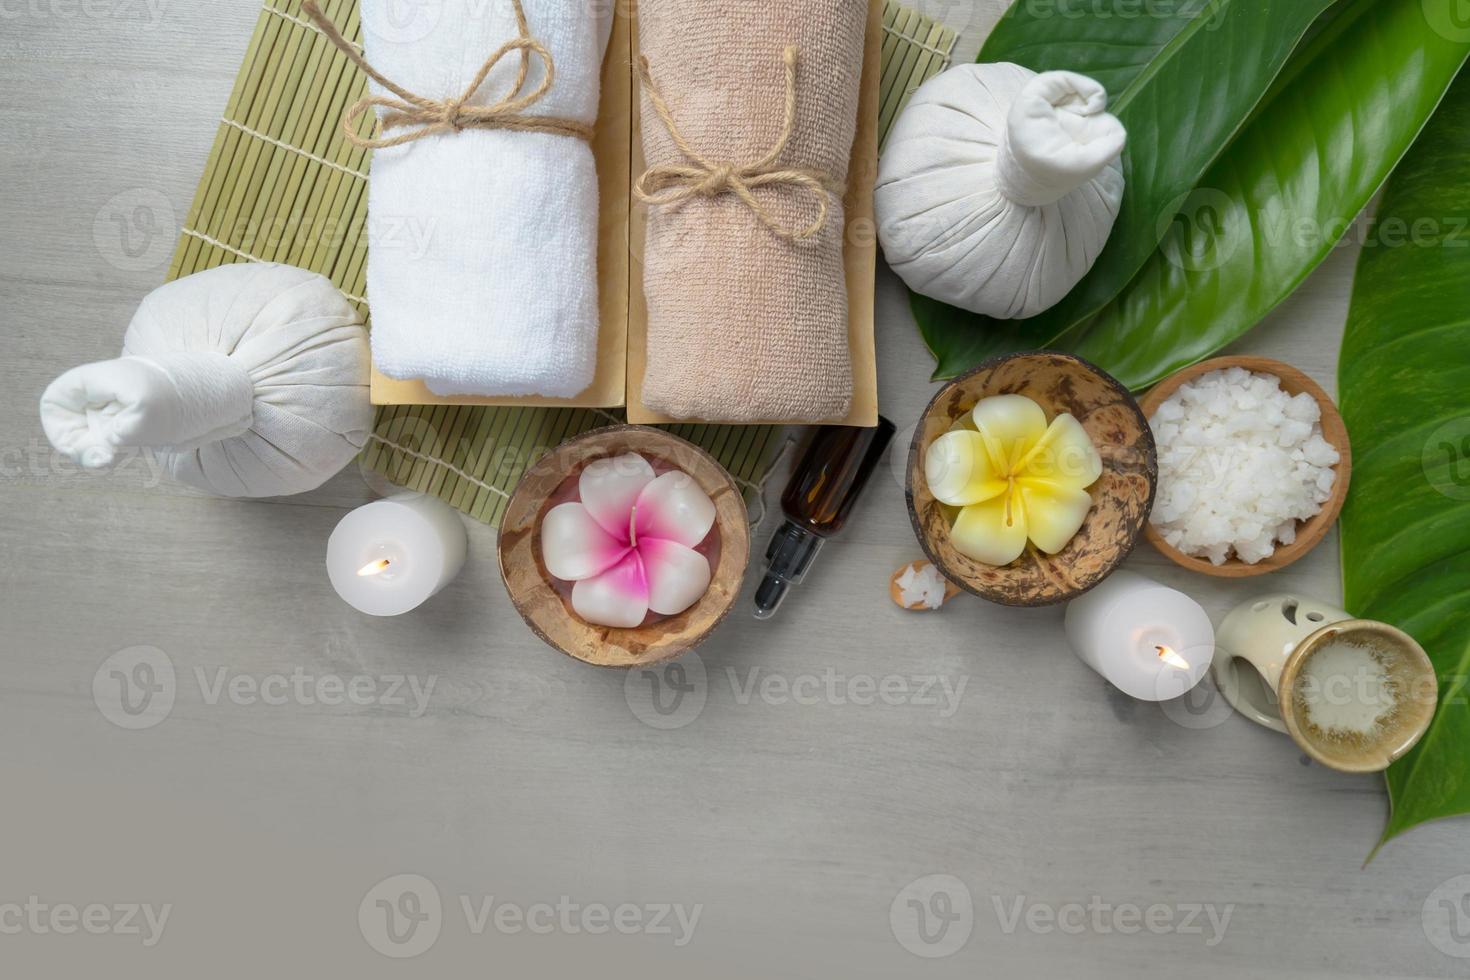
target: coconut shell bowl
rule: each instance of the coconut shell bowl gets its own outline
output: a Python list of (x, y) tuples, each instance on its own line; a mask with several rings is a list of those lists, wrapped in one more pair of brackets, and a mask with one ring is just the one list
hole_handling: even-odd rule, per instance
[(1149, 544), (1180, 567), (1215, 577), (1240, 578), (1264, 574), (1283, 568), (1301, 558), (1321, 542), (1338, 519), (1348, 492), (1352, 467), (1350, 442), (1346, 425), (1330, 396), (1310, 377), (1290, 365), (1269, 358), (1246, 356), (1225, 356), (1198, 363), (1173, 374), (1150, 390), (1140, 403), (1146, 417), (1151, 419), (1161, 404), (1184, 384), (1212, 371), (1239, 367), (1254, 373), (1271, 375), (1279, 378), (1281, 390), (1292, 396), (1306, 392), (1317, 402), (1321, 413), (1320, 423), (1323, 438), (1336, 449), (1340, 457), (1331, 494), (1315, 517), (1299, 523), (1294, 542), (1278, 546), (1269, 557), (1252, 564), (1231, 556), (1219, 566), (1206, 559), (1189, 555), (1172, 546), (1150, 523), (1145, 531)]
[[(1004, 605), (1041, 606), (1069, 600), (1098, 584), (1130, 554), (1148, 521), (1157, 484), (1157, 459), (1151, 431), (1136, 401), (1118, 381), (1080, 358), (1052, 351), (1009, 355), (992, 359), (945, 386), (931, 401), (915, 431), (908, 456), (906, 499), (917, 538), (926, 556), (948, 580), (968, 592)], [(1049, 419), (1068, 412), (1080, 422), (1102, 459), (1102, 475), (1088, 490), (1093, 504), (1080, 530), (1057, 555), (1047, 555), (1030, 543), (1020, 558), (1003, 567), (984, 564), (959, 553), (950, 542), (950, 528), (958, 512), (933, 498), (924, 476), (924, 457), (931, 443), (956, 425), (983, 398), (1005, 394), (1020, 394), (1040, 404)]]
[[(749, 558), (749, 525), (744, 499), (732, 478), (713, 457), (688, 442), (659, 429), (632, 425), (619, 425), (592, 431), (561, 445), (535, 462), (525, 473), (508, 502), (499, 536), (498, 555), (503, 579), (514, 606), (533, 632), (551, 647), (592, 665), (621, 668), (643, 667), (672, 659), (703, 643), (726, 616), (736, 601)], [(627, 453), (638, 453), (656, 468), (675, 468), (690, 475), (716, 506), (713, 536), (718, 535), (718, 554), (714, 555), (709, 588), (691, 607), (676, 615), (652, 619), (635, 628), (614, 628), (587, 623), (572, 611), (566, 588), (547, 572), (541, 549), (540, 531), (545, 514), (558, 503), (570, 478), (574, 480), (589, 463)]]

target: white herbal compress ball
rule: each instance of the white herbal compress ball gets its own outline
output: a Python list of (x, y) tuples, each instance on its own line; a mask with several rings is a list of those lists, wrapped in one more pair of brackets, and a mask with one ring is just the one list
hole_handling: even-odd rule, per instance
[(41, 399), (41, 419), (54, 447), (88, 467), (107, 467), (122, 449), (153, 448), (173, 477), (214, 494), (249, 497), (293, 494), (316, 488), (349, 463), (365, 442), (373, 422), (368, 392), (369, 349), (361, 318), (329, 279), (285, 264), (252, 263), (221, 266), (166, 284), (145, 297), (127, 329), (121, 358), (74, 367), (51, 383)]
[(1106, 111), (1106, 91), (1090, 78), (1063, 70), (1037, 74), (1013, 63), (960, 65), (923, 83), (895, 123), (880, 161), (874, 200), (880, 238), (887, 262), (913, 291), (968, 310), (998, 318), (1030, 317), (1054, 305), (1086, 274), (1105, 244), (1119, 210), (1124, 184), (1119, 160), (1127, 137), (1123, 125)]

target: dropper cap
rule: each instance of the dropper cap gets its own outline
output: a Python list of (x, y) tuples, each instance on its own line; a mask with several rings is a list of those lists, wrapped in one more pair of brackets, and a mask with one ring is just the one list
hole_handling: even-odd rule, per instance
[(763, 620), (772, 617), (788, 592), (791, 585), (799, 585), (822, 547), (823, 538), (788, 519), (773, 537), (766, 551), (767, 570), (754, 595), (755, 617)]

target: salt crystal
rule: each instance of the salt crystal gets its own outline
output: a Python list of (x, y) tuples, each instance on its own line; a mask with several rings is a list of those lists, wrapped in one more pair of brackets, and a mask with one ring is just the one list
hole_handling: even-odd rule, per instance
[(907, 608), (912, 608), (922, 604), (923, 608), (938, 609), (943, 605), (946, 590), (945, 581), (941, 573), (931, 564), (910, 564), (899, 577), (896, 583), (899, 587), (901, 604)]
[(1277, 434), (1277, 444), (1284, 447), (1299, 445), (1312, 434), (1312, 425), (1303, 421), (1286, 420), (1279, 426)]
[(1320, 407), (1312, 396), (1304, 392), (1287, 400), (1284, 404), (1283, 409), (1286, 415), (1293, 419), (1310, 423), (1320, 421)]
[(1336, 449), (1321, 436), (1319, 427), (1303, 446), (1303, 450), (1306, 460), (1317, 466), (1330, 466), (1339, 462), (1340, 456)]

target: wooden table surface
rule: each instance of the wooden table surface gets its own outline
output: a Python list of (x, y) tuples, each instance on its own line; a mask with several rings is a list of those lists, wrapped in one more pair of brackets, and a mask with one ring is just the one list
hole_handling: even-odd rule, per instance
[[(132, 309), (162, 278), (258, 9), (250, 0), (0, 0), (0, 359), (7, 376), (0, 398), (0, 777), (0, 967), (7, 976), (359, 976), (573, 975), (575, 969), (652, 977), (1466, 976), (1470, 942), (1426, 935), (1425, 907), (1463, 899), (1470, 823), (1443, 821), (1391, 843), (1365, 868), (1387, 807), (1380, 778), (1342, 776), (1308, 763), (1289, 741), (1211, 704), (1196, 712), (1135, 702), (1112, 690), (1067, 651), (1057, 610), (1012, 610), (961, 599), (938, 615), (905, 615), (886, 598), (891, 570), (917, 554), (895, 467), (888, 467), (774, 621), (737, 614), (679, 675), (631, 676), (581, 666), (540, 646), (508, 604), (496, 572), (494, 532), (475, 524), (463, 576), (418, 612), (386, 622), (357, 615), (333, 595), (321, 564), (328, 532), (347, 509), (374, 497), (355, 467), (307, 496), (254, 502), (213, 499), (162, 481), (139, 461), (116, 473), (84, 474), (48, 449), (35, 410), (43, 386), (72, 364), (114, 356)], [(1238, 350), (1289, 360), (1332, 389), (1355, 252), (1345, 245)], [(880, 274), (879, 356), (883, 410), (906, 430), (931, 395), (930, 366), (894, 278)], [(1229, 582), (1188, 575), (1144, 548), (1128, 566), (1195, 595), (1217, 619), (1236, 602), (1276, 588), (1339, 600), (1336, 537), (1270, 580)], [(964, 31), (958, 57), (971, 58), (1003, 3), (934, 2), (923, 6)], [(117, 697), (147, 666), (171, 710), (136, 730)]]

